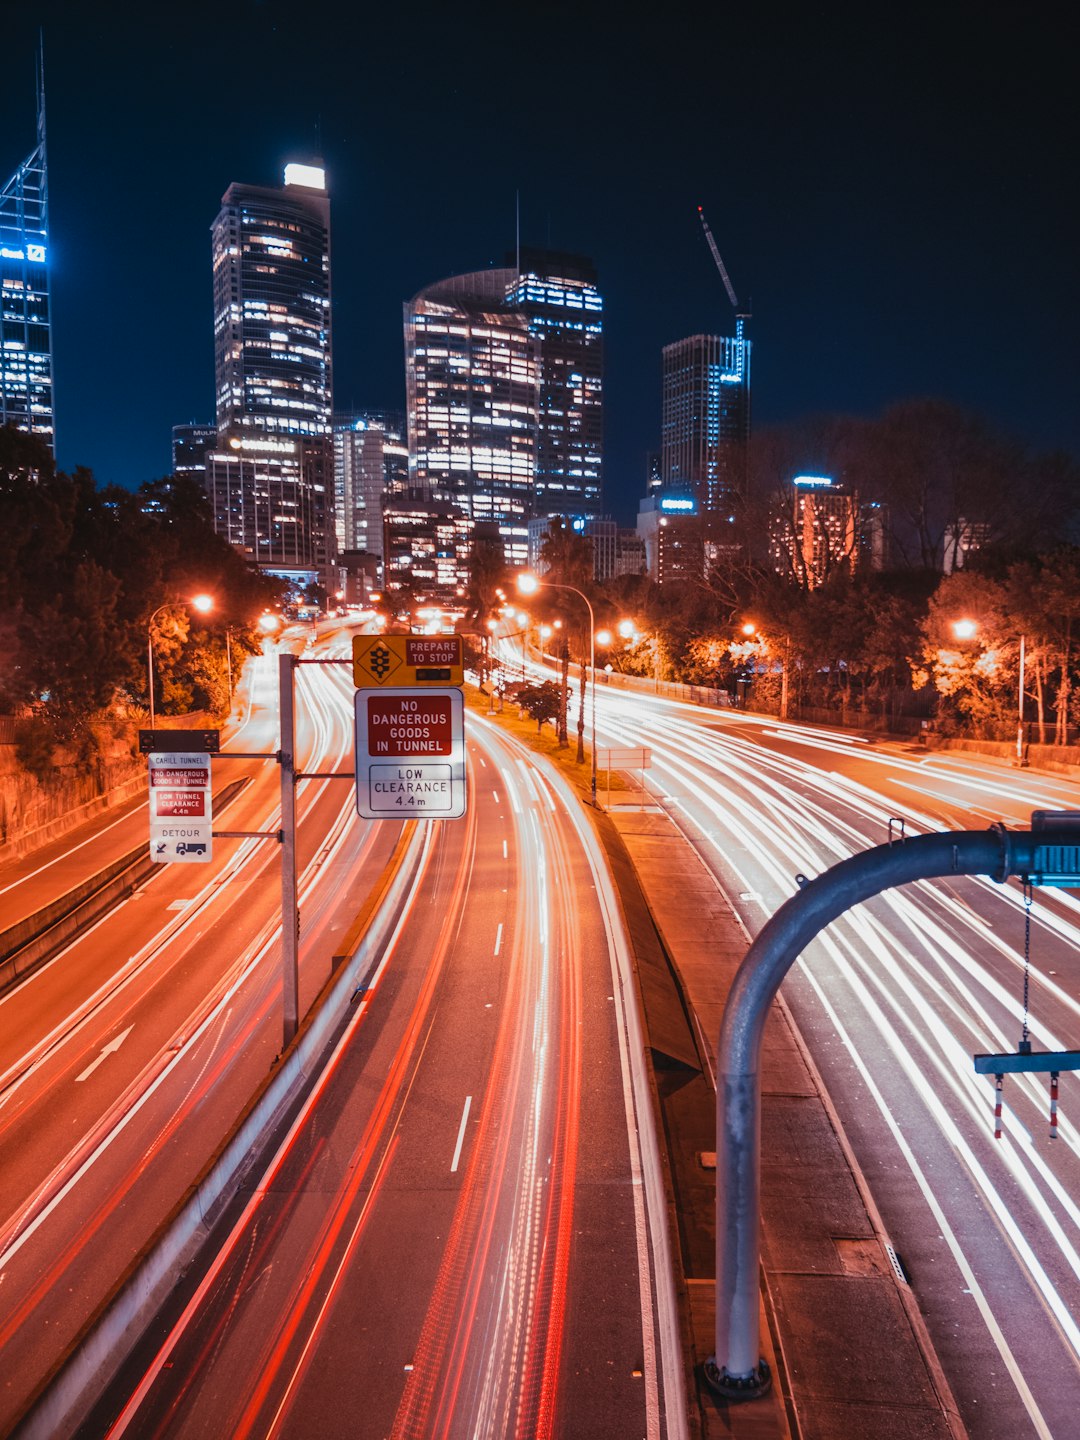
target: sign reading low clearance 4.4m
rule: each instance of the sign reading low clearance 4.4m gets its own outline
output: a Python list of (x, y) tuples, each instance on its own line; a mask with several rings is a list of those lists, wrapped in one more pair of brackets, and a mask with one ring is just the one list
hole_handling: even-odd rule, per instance
[(460, 686), (464, 683), (462, 639), (460, 635), (399, 635), (356, 635), (353, 639), (354, 684), (359, 689), (387, 687)]

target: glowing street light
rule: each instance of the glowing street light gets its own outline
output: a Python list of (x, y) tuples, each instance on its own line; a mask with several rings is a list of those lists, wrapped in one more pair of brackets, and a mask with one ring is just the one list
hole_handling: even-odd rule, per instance
[[(1024, 752), (1024, 730), (1026, 651), (1026, 635), (1019, 635), (1019, 661), (1016, 750), (1017, 765), (1025, 765)], [(979, 627), (976, 621), (966, 618), (951, 622), (951, 627), (956, 638), (962, 640), (972, 639), (977, 635)]]
[(595, 641), (595, 618), (593, 608), (587, 596), (578, 588), (568, 584), (539, 579), (528, 572), (520, 572), (516, 581), (519, 591), (524, 595), (534, 594), (540, 587), (567, 590), (577, 595), (585, 603), (588, 613), (590, 654), (589, 665), (591, 676), (591, 798), (594, 808), (597, 802), (596, 702)]
[[(153, 623), (158, 615), (171, 607), (174, 602), (166, 602), (157, 608), (151, 615), (147, 623), (148, 633), (148, 688), (151, 732), (155, 727), (154, 673)], [(205, 593), (199, 593), (189, 599), (188, 604), (199, 613), (206, 614), (212, 610), (214, 605), (213, 597)]]

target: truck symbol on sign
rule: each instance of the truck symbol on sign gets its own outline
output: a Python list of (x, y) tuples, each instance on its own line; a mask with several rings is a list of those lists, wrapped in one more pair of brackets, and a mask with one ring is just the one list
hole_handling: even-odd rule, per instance
[(206, 854), (207, 845), (203, 842), (180, 842), (176, 848), (176, 852), (177, 856), (186, 854), (199, 855)]

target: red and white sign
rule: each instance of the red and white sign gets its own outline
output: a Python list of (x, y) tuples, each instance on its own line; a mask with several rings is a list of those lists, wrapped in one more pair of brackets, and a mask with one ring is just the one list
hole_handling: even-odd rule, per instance
[(212, 859), (212, 809), (210, 756), (206, 753), (153, 752), (148, 757), (150, 840), (150, 856), (155, 863), (206, 863)]
[(452, 701), (447, 693), (434, 694), (414, 691), (398, 692), (370, 697), (367, 706), (367, 749), (372, 756), (385, 755), (399, 758), (415, 756), (447, 756), (451, 754), (454, 742)]
[(356, 774), (358, 814), (366, 818), (461, 818), (466, 810), (464, 711), (461, 691), (456, 688), (423, 689), (412, 688), (377, 691), (362, 688), (356, 692)]

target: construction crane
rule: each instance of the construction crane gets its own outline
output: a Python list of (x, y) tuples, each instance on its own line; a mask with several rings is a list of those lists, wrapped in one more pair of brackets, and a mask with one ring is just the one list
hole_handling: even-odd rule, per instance
[(710, 250), (723, 282), (733, 309), (738, 317), (740, 312), (737, 297), (714, 238), (703, 212), (703, 207), (698, 205), (698, 212)]

